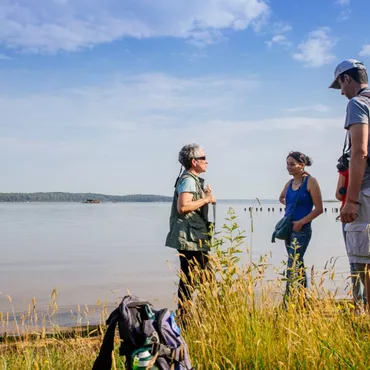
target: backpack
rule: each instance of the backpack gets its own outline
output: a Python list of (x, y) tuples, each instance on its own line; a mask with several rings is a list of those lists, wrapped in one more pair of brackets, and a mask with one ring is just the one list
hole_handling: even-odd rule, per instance
[(110, 315), (106, 322), (108, 327), (101, 346), (99, 354), (93, 366), (93, 370), (110, 370), (112, 365), (112, 353), (114, 346), (114, 340), (115, 330), (118, 322), (119, 335), (121, 340), (120, 355), (125, 356), (126, 370), (146, 369), (151, 370), (195, 370), (191, 365), (186, 343), (180, 334), (180, 329), (175, 322), (174, 313), (167, 309), (154, 310), (152, 305), (147, 301), (142, 300), (135, 296), (128, 295), (124, 297), (121, 303)]
[[(303, 186), (310, 176), (311, 175), (307, 175), (300, 187), (296, 198), (295, 203), (290, 214), (291, 215), (285, 216), (276, 224), (274, 232), (273, 231), (271, 242), (275, 244), (275, 239), (288, 240), (290, 239), (293, 229), (293, 217), (294, 211), (297, 205), (298, 200)], [(293, 181), (292, 179), (289, 186), (291, 186), (291, 185)]]

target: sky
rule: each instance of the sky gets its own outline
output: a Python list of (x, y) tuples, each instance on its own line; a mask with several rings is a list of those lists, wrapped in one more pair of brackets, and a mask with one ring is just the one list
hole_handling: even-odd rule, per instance
[(208, 158), (208, 171), (203, 176), (211, 186), (216, 198), (231, 199), (262, 198), (277, 199), (288, 178), (285, 161), (290, 150), (302, 151), (314, 160), (309, 172), (318, 180), (325, 198), (333, 198), (337, 181), (336, 162), (341, 153), (345, 132), (343, 128), (347, 101), (338, 90), (329, 89), (336, 65), (346, 58), (356, 58), (370, 66), (369, 0), (104, 0), (0, 0), (0, 139), (1, 171), (0, 192), (30, 192), (43, 191), (96, 192), (120, 195), (142, 193), (170, 195), (180, 168), (177, 157), (182, 145), (195, 142), (202, 146)]

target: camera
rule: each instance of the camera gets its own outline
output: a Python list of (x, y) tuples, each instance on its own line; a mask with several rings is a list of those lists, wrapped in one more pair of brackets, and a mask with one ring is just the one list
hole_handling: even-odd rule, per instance
[(336, 166), (339, 172), (345, 172), (349, 167), (349, 159), (350, 157), (349, 153), (343, 153), (343, 154), (338, 160), (337, 166)]

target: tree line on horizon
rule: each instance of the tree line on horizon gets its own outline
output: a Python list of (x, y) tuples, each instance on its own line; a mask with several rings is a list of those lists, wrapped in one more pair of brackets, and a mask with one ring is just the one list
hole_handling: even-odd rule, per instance
[(0, 193), (0, 202), (85, 202), (89, 200), (97, 200), (101, 202), (172, 202), (172, 197), (160, 195), (148, 194), (136, 194), (120, 196), (121, 195), (111, 195), (92, 193), (79, 193), (57, 192), (38, 192), (34, 193)]

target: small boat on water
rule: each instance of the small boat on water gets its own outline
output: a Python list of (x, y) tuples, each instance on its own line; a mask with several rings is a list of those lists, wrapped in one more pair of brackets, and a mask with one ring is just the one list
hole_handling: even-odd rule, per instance
[(81, 203), (91, 203), (95, 204), (100, 203), (100, 200), (94, 199), (87, 199)]

